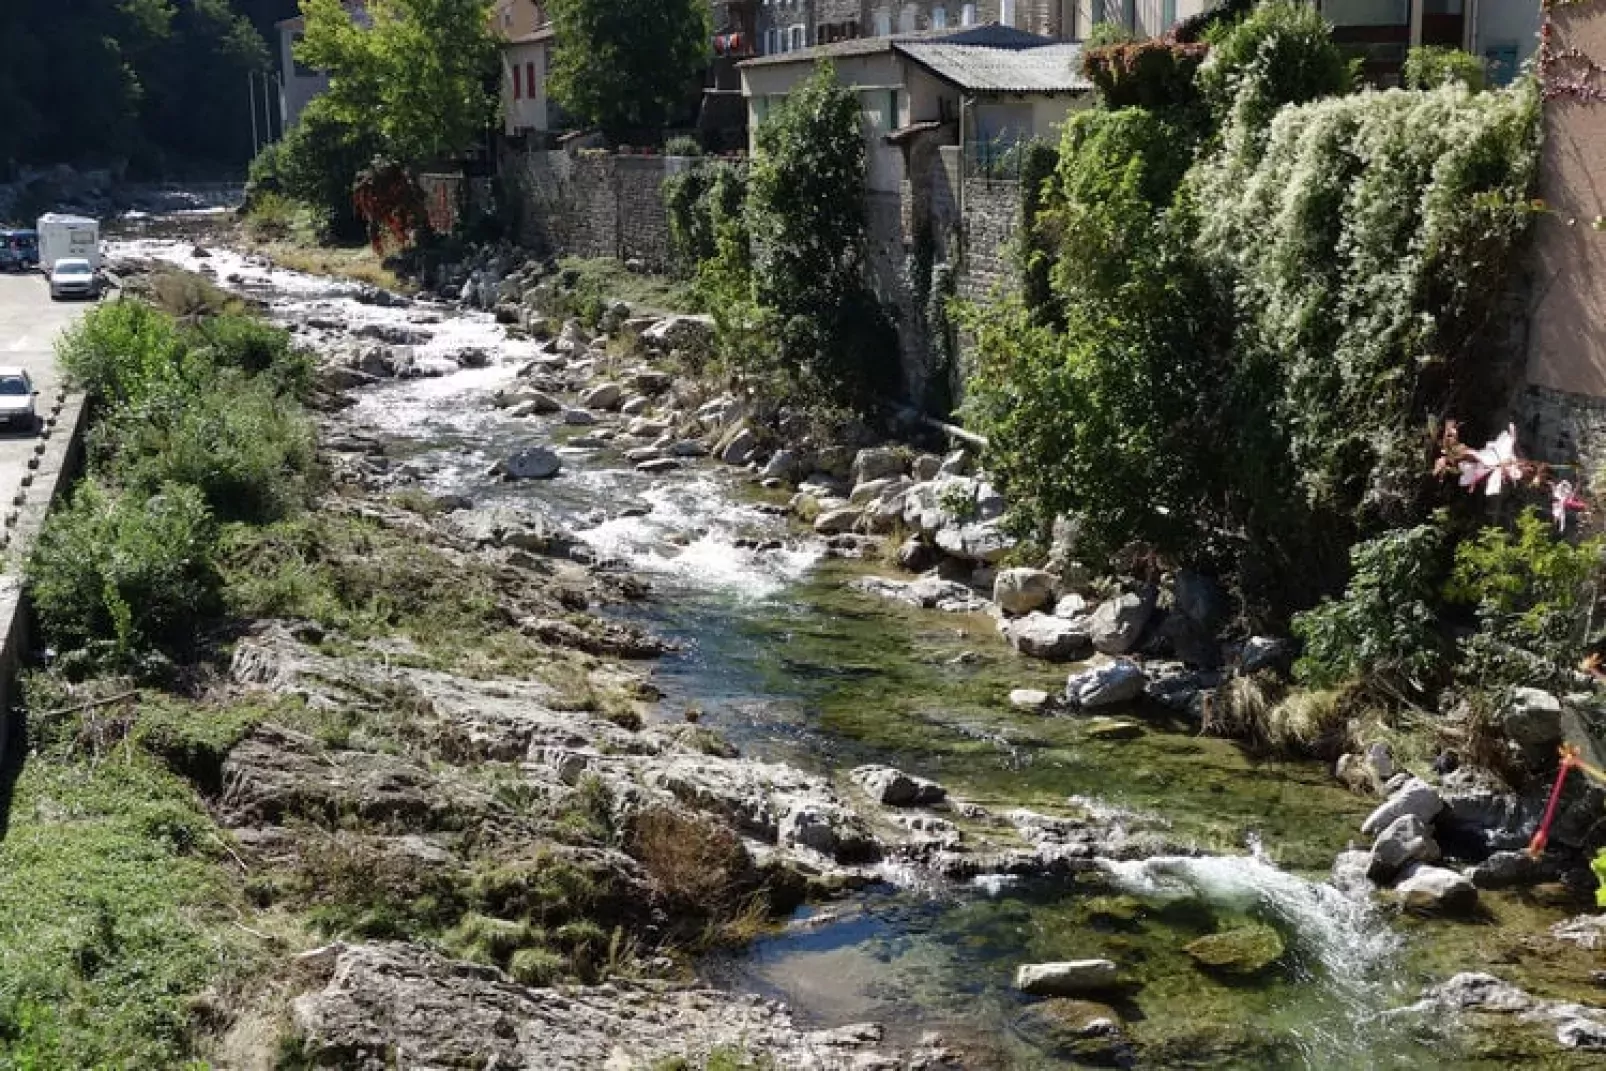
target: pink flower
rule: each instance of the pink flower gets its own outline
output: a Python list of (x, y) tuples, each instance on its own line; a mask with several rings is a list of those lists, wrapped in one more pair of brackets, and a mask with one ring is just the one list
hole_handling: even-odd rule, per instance
[(1471, 459), (1460, 461), (1460, 486), (1470, 489), (1487, 480), (1486, 493), (1491, 496), (1500, 494), (1505, 482), (1520, 483), (1524, 473), (1524, 464), (1515, 454), (1515, 428), (1512, 424), (1495, 439), (1480, 450), (1472, 452)]
[(1552, 489), (1552, 515), (1558, 525), (1558, 530), (1564, 532), (1566, 528), (1569, 511), (1583, 511), (1587, 509), (1587, 503), (1576, 497), (1574, 486), (1570, 481), (1563, 480), (1557, 482)]

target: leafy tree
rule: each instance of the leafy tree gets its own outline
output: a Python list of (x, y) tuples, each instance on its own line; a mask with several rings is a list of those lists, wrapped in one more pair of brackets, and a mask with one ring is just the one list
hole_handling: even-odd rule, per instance
[(1232, 115), (1238, 127), (1259, 136), (1279, 108), (1344, 93), (1354, 85), (1352, 71), (1332, 39), (1329, 26), (1315, 6), (1291, 0), (1269, 0), (1231, 28), (1217, 30), (1218, 39), (1198, 77), (1200, 88), (1221, 121)]
[(549, 0), (548, 11), (558, 39), (549, 84), (554, 99), (581, 122), (596, 126), (615, 139), (643, 129), (656, 132), (685, 100), (709, 61), (712, 31), (707, 0)]
[[(414, 168), (461, 152), (478, 144), (495, 115), (494, 83), (498, 49), (489, 24), (489, 0), (369, 0), (363, 25), (337, 0), (304, 0), (305, 37), (296, 54), (307, 66), (332, 72), (324, 115), (333, 126), (343, 125), (360, 141), (362, 133), (373, 132), (387, 154)], [(342, 177), (348, 190), (354, 173)]]
[(813, 74), (757, 132), (756, 151), (751, 165), (747, 219), (752, 244), (754, 301), (773, 319), (778, 341), (776, 373), (791, 376), (807, 392), (822, 392), (850, 405), (865, 405), (873, 394), (889, 390), (896, 381), (896, 343), (883, 311), (867, 284), (867, 233), (864, 211), (867, 165), (860, 104), (854, 91), (838, 84), (830, 64), (822, 62)]
[(1459, 49), (1442, 46), (1426, 46), (1409, 49), (1403, 72), (1405, 82), (1410, 88), (1428, 90), (1438, 88), (1448, 83), (1461, 83), (1474, 92), (1479, 92), (1486, 88), (1487, 74), (1483, 61), (1478, 57)]
[(357, 176), (385, 148), (377, 132), (367, 126), (342, 118), (336, 105), (325, 95), (312, 100), (296, 125), (277, 146), (269, 146), (252, 166), (252, 186), (265, 192), (281, 192), (312, 208), (326, 237), (342, 240), (355, 240), (364, 237), (366, 229), (355, 208), (353, 187)]

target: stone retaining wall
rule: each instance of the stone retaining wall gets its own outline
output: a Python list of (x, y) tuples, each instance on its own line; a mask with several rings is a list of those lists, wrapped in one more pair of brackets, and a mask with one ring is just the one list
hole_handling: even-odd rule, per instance
[(615, 155), (593, 151), (529, 150), (507, 154), (503, 161), (504, 175), (514, 179), (520, 242), (551, 254), (638, 260), (649, 270), (662, 272), (669, 268), (668, 218), (661, 191), (665, 177), (692, 165), (687, 158)]

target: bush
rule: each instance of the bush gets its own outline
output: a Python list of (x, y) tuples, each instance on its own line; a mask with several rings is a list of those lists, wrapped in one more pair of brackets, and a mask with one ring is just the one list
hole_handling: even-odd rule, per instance
[(1315, 6), (1290, 0), (1269, 0), (1231, 28), (1223, 31), (1198, 74), (1199, 87), (1220, 122), (1230, 118), (1239, 131), (1257, 133), (1264, 131), (1280, 108), (1346, 92), (1354, 85), (1353, 74), (1333, 40), (1328, 25)]
[(1425, 46), (1409, 49), (1403, 71), (1405, 84), (1412, 89), (1431, 90), (1450, 84), (1459, 84), (1474, 92), (1480, 92), (1486, 87), (1487, 74), (1483, 61), (1478, 57), (1459, 49), (1443, 46)]
[(312, 208), (325, 238), (351, 242), (365, 238), (366, 230), (354, 207), (353, 190), (357, 175), (384, 147), (376, 131), (340, 120), (326, 97), (319, 97), (309, 104), (296, 124), (281, 141), (275, 167), (284, 193)]
[(1437, 526), (1425, 525), (1410, 529), (1390, 531), (1351, 548), (1352, 575), (1342, 600), (1326, 600), (1318, 607), (1294, 617), (1294, 633), (1304, 642), (1304, 652), (1294, 668), (1298, 680), (1322, 689), (1356, 681), (1380, 687), (1387, 695), (1424, 696), (1438, 683), (1446, 663), (1436, 603), (1444, 574), (1444, 536)]
[(1187, 44), (1168, 39), (1147, 39), (1088, 49), (1083, 53), (1083, 71), (1101, 92), (1107, 105), (1112, 108), (1135, 106), (1150, 108), (1185, 106), (1199, 99), (1194, 77), (1209, 48), (1201, 43)]
[(185, 341), (212, 367), (238, 370), (251, 376), (262, 376), (274, 392), (302, 399), (310, 392), (316, 367), (316, 356), (309, 351), (295, 347), (289, 333), (253, 316), (244, 314), (225, 314), (203, 320), (185, 332)]
[(1082, 113), (1066, 124), (1056, 173), (1044, 188), (1033, 237), (1051, 260), (1048, 301), (1035, 310), (1013, 301), (966, 313), (967, 326), (977, 339), (968, 405), (979, 430), (989, 437), (988, 468), (1005, 482), (1022, 525), (1045, 534), (1056, 515), (1073, 514), (1080, 518), (1082, 547), (1089, 555), (1111, 554), (1132, 540), (1143, 540), (1163, 552), (1192, 557), (1203, 552), (1225, 466), (1211, 454), (1223, 307), (1192, 256), (1193, 211), (1175, 195), (1191, 158), (1188, 131), (1159, 112), (1127, 109)]
[(665, 155), (679, 157), (701, 157), (703, 153), (703, 148), (697, 139), (692, 136), (683, 135), (669, 138), (666, 142), (664, 148)]
[(1423, 429), (1433, 413), (1476, 411), (1489, 397), (1503, 395), (1510, 368), (1498, 361), (1507, 306), (1532, 214), (1529, 197), (1537, 170), (1538, 98), (1529, 88), (1470, 96), (1449, 87), (1426, 94), (1366, 93), (1283, 110), (1261, 148), (1235, 116), (1221, 152), (1198, 167), (1192, 181), (1200, 204), (1209, 204), (1198, 245), (1204, 256), (1236, 288), (1242, 319), (1236, 346), (1240, 376), (1263, 376), (1269, 410), (1309, 507), (1326, 515), (1334, 536), (1418, 522), (1439, 491), (1429, 476)]
[(195, 487), (218, 519), (264, 524), (284, 518), (303, 508), (315, 453), (312, 429), (302, 410), (262, 381), (227, 373), (197, 390), (184, 389), (161, 393), (119, 413), (106, 426), (97, 440), (110, 455), (108, 472), (118, 485), (132, 492), (151, 495), (164, 485), (177, 483)]
[(117, 657), (124, 658), (145, 648), (182, 649), (192, 643), (198, 625), (219, 608), (220, 579), (212, 561), (217, 529), (202, 494), (194, 487), (172, 484), (161, 487), (153, 497), (114, 492), (92, 481), (82, 484), (69, 505), (49, 518), (27, 568), (33, 601), (45, 631), (53, 643), (83, 646), (99, 640), (111, 640)]
[(151, 306), (139, 301), (119, 301), (99, 305), (62, 336), (57, 345), (58, 357), (70, 381), (99, 401), (118, 405), (143, 398), (160, 384), (170, 382), (180, 375), (184, 351), (181, 337), (172, 319)]
[[(1572, 669), (1584, 651), (1602, 638), (1594, 620), (1606, 538), (1598, 537), (1573, 545), (1554, 536), (1548, 523), (1530, 511), (1518, 517), (1514, 531), (1490, 526), (1457, 546), (1444, 597), (1451, 603), (1476, 610), (1480, 623), (1480, 632), (1466, 643), (1472, 672), (1485, 678), (1481, 683), (1525, 684), (1549, 683), (1534, 678), (1560, 675)], [(1504, 658), (1501, 648), (1521, 648), (1538, 658)]]

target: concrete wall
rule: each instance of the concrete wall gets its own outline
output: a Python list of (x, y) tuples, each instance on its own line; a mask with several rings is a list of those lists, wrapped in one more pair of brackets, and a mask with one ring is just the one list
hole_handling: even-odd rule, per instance
[(650, 270), (663, 271), (669, 267), (668, 220), (661, 189), (666, 176), (691, 165), (689, 160), (670, 157), (624, 156), (599, 153), (534, 150), (503, 155), (503, 173), (517, 186), (520, 241), (551, 254), (641, 260)]
[[(1537, 217), (1527, 363), (1527, 387), (1522, 406), (1538, 455), (1553, 461), (1586, 460), (1592, 477), (1606, 460), (1606, 232), (1594, 229), (1593, 222), (1606, 216), (1606, 190), (1600, 179), (1606, 172), (1606, 105), (1562, 94), (1544, 103), (1545, 132), (1540, 195), (1551, 211)], [(1597, 62), (1606, 57), (1606, 6), (1557, 7), (1552, 14), (1555, 49), (1577, 49)], [(1552, 76), (1564, 78), (1577, 70), (1558, 67)]]

